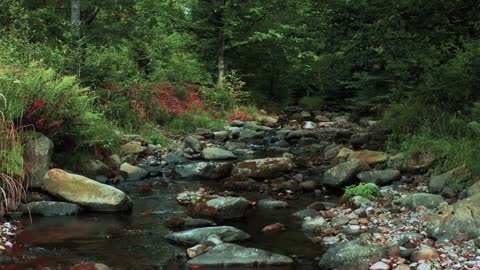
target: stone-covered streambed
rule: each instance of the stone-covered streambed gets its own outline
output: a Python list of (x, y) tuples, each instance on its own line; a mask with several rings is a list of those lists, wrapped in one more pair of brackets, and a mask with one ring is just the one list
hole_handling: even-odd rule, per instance
[[(218, 182), (205, 180), (166, 181), (159, 185), (153, 180), (143, 180), (120, 185), (121, 189), (127, 192), (133, 200), (133, 209), (131, 213), (113, 214), (84, 213), (76, 216), (52, 217), (32, 217), (32, 221), (27, 217), (23, 218), (24, 230), (18, 235), (16, 244), (12, 254), (17, 257), (11, 263), (3, 264), (0, 269), (66, 269), (75, 264), (87, 262), (101, 262), (114, 269), (182, 269), (185, 261), (185, 248), (174, 244), (163, 238), (171, 230), (164, 224), (169, 218), (187, 216), (187, 209), (177, 204), (176, 193), (182, 190), (203, 187), (218, 191)], [(289, 202), (290, 208), (280, 209), (250, 210), (244, 218), (232, 221), (217, 222), (217, 225), (227, 225), (236, 227), (251, 235), (251, 239), (238, 243), (243, 246), (258, 248), (285, 255), (296, 256), (298, 259), (296, 264), (289, 268), (282, 267), (279, 269), (318, 269), (313, 259), (322, 254), (322, 249), (304, 236), (301, 230), (301, 220), (292, 218), (291, 214), (304, 208), (314, 200), (312, 192), (296, 200)], [(267, 233), (261, 231), (263, 227), (278, 222), (283, 224), (289, 229), (283, 232)], [(252, 191), (251, 193), (241, 193), (245, 197), (253, 201), (266, 197)], [(147, 186), (152, 188), (145, 192)]]

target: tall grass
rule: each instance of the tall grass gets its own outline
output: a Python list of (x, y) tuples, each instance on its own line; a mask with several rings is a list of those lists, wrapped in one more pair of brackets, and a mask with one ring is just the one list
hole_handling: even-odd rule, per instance
[(16, 209), (25, 197), (25, 190), (23, 178), (25, 177), (23, 165), (23, 147), (15, 126), (12, 122), (5, 118), (4, 113), (7, 103), (4, 95), (0, 94), (0, 98), (4, 106), (0, 113), (2, 117), (0, 120), (0, 196), (0, 214), (4, 214), (9, 211)]

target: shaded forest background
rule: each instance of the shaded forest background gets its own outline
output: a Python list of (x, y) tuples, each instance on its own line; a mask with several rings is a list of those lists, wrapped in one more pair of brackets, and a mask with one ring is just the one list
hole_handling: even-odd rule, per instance
[[(35, 129), (52, 137), (57, 145), (67, 150), (111, 148), (117, 144), (114, 130), (144, 132), (153, 143), (167, 143), (167, 139), (154, 129), (158, 127), (174, 134), (189, 132), (196, 127), (209, 127), (219, 124), (233, 114), (238, 116), (255, 114), (257, 107), (276, 112), (288, 105), (299, 105), (308, 110), (333, 110), (350, 112), (353, 119), (369, 116), (383, 118), (383, 124), (392, 131), (390, 147), (410, 151), (431, 151), (438, 155), (447, 156), (444, 166), (450, 168), (463, 163), (477, 168), (480, 160), (480, 147), (476, 145), (480, 134), (480, 26), (480, 6), (476, 0), (321, 0), (273, 0), (269, 1), (249, 0), (141, 0), (129, 1), (107, 0), (38, 1), (26, 0), (5, 0), (0, 2), (0, 91), (7, 101), (2, 112), (9, 128)], [(195, 107), (201, 112), (180, 113), (182, 106)], [(173, 102), (166, 107), (158, 106), (158, 101)], [(200, 98), (205, 106), (195, 104)], [(158, 93), (172, 94), (166, 98)]]

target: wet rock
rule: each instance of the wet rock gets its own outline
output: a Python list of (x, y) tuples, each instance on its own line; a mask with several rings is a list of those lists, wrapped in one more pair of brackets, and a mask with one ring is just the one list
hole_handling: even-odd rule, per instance
[(86, 270), (84, 269), (93, 270), (111, 270), (111, 268), (104, 264), (100, 263), (81, 263), (83, 264), (78, 264), (74, 266), (71, 267), (70, 270)]
[(185, 147), (188, 148), (192, 149), (195, 153), (201, 153), (202, 149), (202, 146), (200, 141), (197, 137), (191, 136), (187, 136), (184, 141), (185, 143)]
[(300, 185), (297, 181), (293, 180), (288, 180), (284, 181), (276, 186), (275, 190), (288, 191), (294, 191), (294, 192), (302, 190)]
[(235, 127), (243, 127), (245, 124), (245, 122), (240, 120), (233, 120), (230, 124), (230, 126)]
[(123, 163), (120, 167), (120, 173), (125, 179), (130, 180), (140, 180), (144, 178), (148, 175), (148, 171), (140, 167), (132, 165), (128, 163)]
[(206, 203), (198, 203), (194, 206), (194, 210), (195, 214), (219, 219), (231, 219), (240, 218), (244, 216), (247, 208), (252, 204), (244, 198), (240, 197), (219, 197), (207, 201)]
[(98, 211), (115, 211), (130, 210), (132, 206), (132, 201), (125, 193), (111, 186), (105, 185), (79, 175), (71, 174), (59, 169), (53, 169), (48, 171), (41, 183), (41, 188), (45, 191), (54, 196), (79, 205), (87, 209)]
[(261, 199), (256, 203), (256, 207), (262, 209), (277, 209), (286, 208), (288, 207), (288, 203), (284, 201), (269, 199)]
[(141, 142), (133, 141), (131, 142), (129, 142), (121, 146), (121, 151), (123, 155), (138, 154), (140, 154), (146, 151), (146, 147), (142, 146)]
[(426, 193), (412, 193), (414, 194), (409, 194), (401, 197), (393, 201), (394, 205), (398, 205), (401, 207), (405, 207), (411, 210), (415, 210), (418, 206), (423, 206), (429, 209), (435, 209), (440, 206), (441, 203), (444, 202), (442, 196)]
[(250, 266), (254, 265), (257, 267), (262, 267), (286, 265), (294, 264), (291, 258), (281, 255), (275, 254), (259, 249), (242, 247), (234, 244), (223, 243), (214, 247), (207, 252), (187, 262), (187, 267), (217, 267), (240, 266)]
[(240, 142), (229, 141), (225, 144), (225, 148), (230, 151), (233, 151), (239, 149), (246, 149), (248, 144)]
[(376, 245), (366, 245), (362, 244), (357, 240), (353, 240), (355, 241), (343, 242), (329, 249), (322, 257), (319, 263), (319, 267), (322, 269), (355, 270), (369, 269), (369, 264), (380, 260), (386, 256), (386, 252), (384, 248)]
[(122, 162), (120, 156), (116, 154), (114, 154), (109, 156), (108, 156), (105, 161), (108, 166), (111, 166), (109, 167), (115, 169), (119, 168)]
[(460, 167), (440, 175), (432, 177), (429, 184), (429, 190), (431, 193), (440, 194), (445, 193), (446, 190), (452, 190), (458, 192), (464, 189), (471, 178), (470, 179), (470, 174), (465, 167)]
[(290, 158), (281, 157), (283, 158), (270, 158), (250, 160), (240, 162), (235, 165), (232, 172), (233, 175), (239, 175), (247, 177), (264, 179), (269, 178), (274, 178), (282, 172), (288, 172), (296, 167), (295, 162), (294, 164)]
[(310, 121), (306, 121), (302, 123), (302, 129), (308, 130), (312, 130), (317, 128), (317, 126), (314, 122)]
[(365, 148), (368, 144), (370, 136), (369, 133), (356, 133), (352, 135), (350, 139), (350, 143), (354, 149), (360, 149)]
[(53, 152), (53, 142), (47, 137), (40, 133), (29, 133), (29, 136), (26, 136), (26, 140), (24, 146), (24, 151), (23, 155), (25, 171), (28, 173), (29, 187), (39, 187), (40, 183), (44, 176), (46, 172), (50, 169), (51, 159)]
[(314, 121), (319, 122), (317, 123), (326, 122), (330, 122), (330, 119), (328, 117), (321, 115), (317, 115), (314, 117)]
[(26, 205), (22, 206), (20, 210), (25, 214), (39, 215), (44, 216), (60, 216), (75, 215), (79, 213), (81, 209), (78, 205), (70, 203), (63, 202), (49, 201), (40, 201), (36, 202), (32, 202)]
[(184, 152), (180, 150), (179, 150), (172, 153), (169, 153), (164, 156), (164, 159), (167, 164), (172, 165), (183, 164), (187, 162), (187, 161), (184, 156)]
[(366, 171), (370, 169), (368, 165), (363, 161), (354, 159), (349, 161), (342, 163), (326, 171), (323, 178), (322, 184), (330, 188), (334, 188), (343, 187), (351, 183), (355, 175), (363, 171)]
[(301, 189), (307, 192), (313, 192), (318, 186), (317, 182), (312, 180), (308, 180), (310, 181), (301, 182), (300, 185)]
[(202, 150), (202, 157), (207, 160), (218, 160), (235, 159), (237, 158), (232, 152), (221, 148), (215, 147), (209, 147)]
[(371, 207), (375, 207), (376, 205), (376, 203), (364, 197), (360, 196), (354, 196), (354, 197), (349, 199), (349, 204), (356, 209), (358, 208), (362, 208), (365, 209)]
[(168, 227), (179, 228), (183, 227), (187, 228), (206, 227), (216, 225), (213, 221), (206, 219), (191, 218), (187, 217), (188, 218), (175, 217), (171, 217), (173, 218), (170, 218), (165, 222)]
[(390, 266), (387, 263), (380, 261), (375, 263), (368, 269), (373, 270), (390, 270)]
[(371, 166), (374, 165), (381, 163), (386, 162), (389, 158), (387, 154), (383, 152), (366, 150), (361, 150), (363, 151), (354, 151), (350, 156), (351, 159), (355, 159), (364, 161), (366, 163)]
[(292, 214), (293, 216), (298, 218), (303, 219), (307, 217), (315, 217), (321, 215), (319, 212), (314, 209), (307, 209), (309, 208), (302, 210), (294, 213)]
[(187, 250), (187, 254), (189, 258), (193, 258), (198, 256), (206, 252), (211, 248), (207, 246), (202, 244), (199, 244), (195, 246), (188, 249)]
[(480, 192), (468, 198), (460, 201), (459, 201), (451, 205), (439, 210), (439, 212), (431, 216), (430, 220), (427, 223), (427, 232), (433, 237), (437, 239), (443, 239), (456, 240), (480, 237), (480, 208), (477, 206), (480, 205)]
[(286, 229), (284, 225), (280, 223), (277, 223), (273, 224), (266, 226), (261, 230), (264, 232), (276, 232), (285, 231)]
[(230, 163), (199, 162), (200, 163), (195, 163), (183, 165), (179, 165), (175, 166), (175, 171), (180, 177), (185, 178), (189, 178), (212, 179), (219, 179), (229, 177), (232, 170), (232, 164)]
[(227, 130), (223, 130), (225, 131), (218, 131), (213, 133), (214, 137), (215, 140), (220, 141), (226, 141), (229, 137), (231, 132)]
[(250, 191), (257, 190), (259, 187), (259, 183), (251, 178), (239, 176), (233, 176), (224, 180), (224, 188), (228, 190), (235, 191)]
[(435, 161), (435, 155), (428, 153), (422, 153), (418, 153), (413, 155), (408, 155), (405, 153), (400, 153), (394, 156), (390, 157), (387, 165), (390, 168), (396, 169), (407, 173), (416, 174), (426, 172), (432, 166)]
[(325, 148), (324, 157), (327, 160), (331, 160), (335, 159), (339, 152), (343, 147), (343, 146), (335, 144), (331, 144), (333, 145), (330, 145)]
[(243, 142), (247, 142), (251, 140), (260, 139), (262, 139), (264, 136), (264, 132), (257, 131), (249, 129), (245, 129), (241, 131), (239, 135), (239, 140)]
[(383, 186), (391, 184), (392, 182), (400, 179), (401, 175), (400, 171), (396, 170), (376, 170), (374, 171), (367, 171), (359, 173), (357, 176), (362, 182), (371, 183), (375, 184), (379, 186)]
[(80, 163), (77, 167), (78, 171), (85, 175), (85, 176), (93, 178), (97, 176), (104, 176), (111, 177), (115, 176), (111, 168), (100, 160), (96, 160), (92, 159), (93, 160), (88, 160), (80, 162)]
[(241, 241), (251, 238), (248, 234), (236, 228), (229, 226), (219, 226), (217, 227), (212, 227), (198, 228), (184, 231), (176, 232), (165, 235), (166, 239), (173, 241), (179, 244), (186, 245), (194, 245), (204, 243), (208, 240), (210, 236), (214, 235), (218, 236), (221, 240), (225, 242)]
[(434, 249), (426, 247), (424, 247), (419, 250), (413, 252), (411, 256), (411, 260), (417, 262), (422, 260), (425, 261), (431, 261), (439, 257), (439, 256), (438, 252)]
[(306, 217), (303, 222), (302, 225), (302, 230), (307, 233), (319, 233), (324, 230), (327, 226), (325, 219), (323, 217), (317, 216), (319, 217)]

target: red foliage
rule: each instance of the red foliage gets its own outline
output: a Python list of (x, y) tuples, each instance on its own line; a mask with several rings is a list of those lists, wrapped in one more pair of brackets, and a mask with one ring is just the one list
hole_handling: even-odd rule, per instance
[[(138, 88), (131, 90), (134, 96), (138, 97), (134, 107), (144, 118), (148, 118), (148, 111), (157, 107), (163, 109), (169, 113), (178, 116), (188, 112), (191, 112), (197, 109), (200, 110), (205, 110), (205, 106), (202, 101), (199, 92), (199, 86), (195, 85), (185, 85), (179, 86), (169, 83), (154, 86), (150, 89), (153, 95), (153, 100), (147, 102), (139, 98), (141, 94), (142, 88)], [(185, 99), (181, 99), (177, 96), (176, 91), (177, 87), (187, 87), (187, 91), (188, 97)]]
[(231, 122), (235, 120), (247, 121), (251, 121), (254, 120), (254, 117), (241, 110), (237, 109), (236, 109), (228, 115), (228, 121)]

